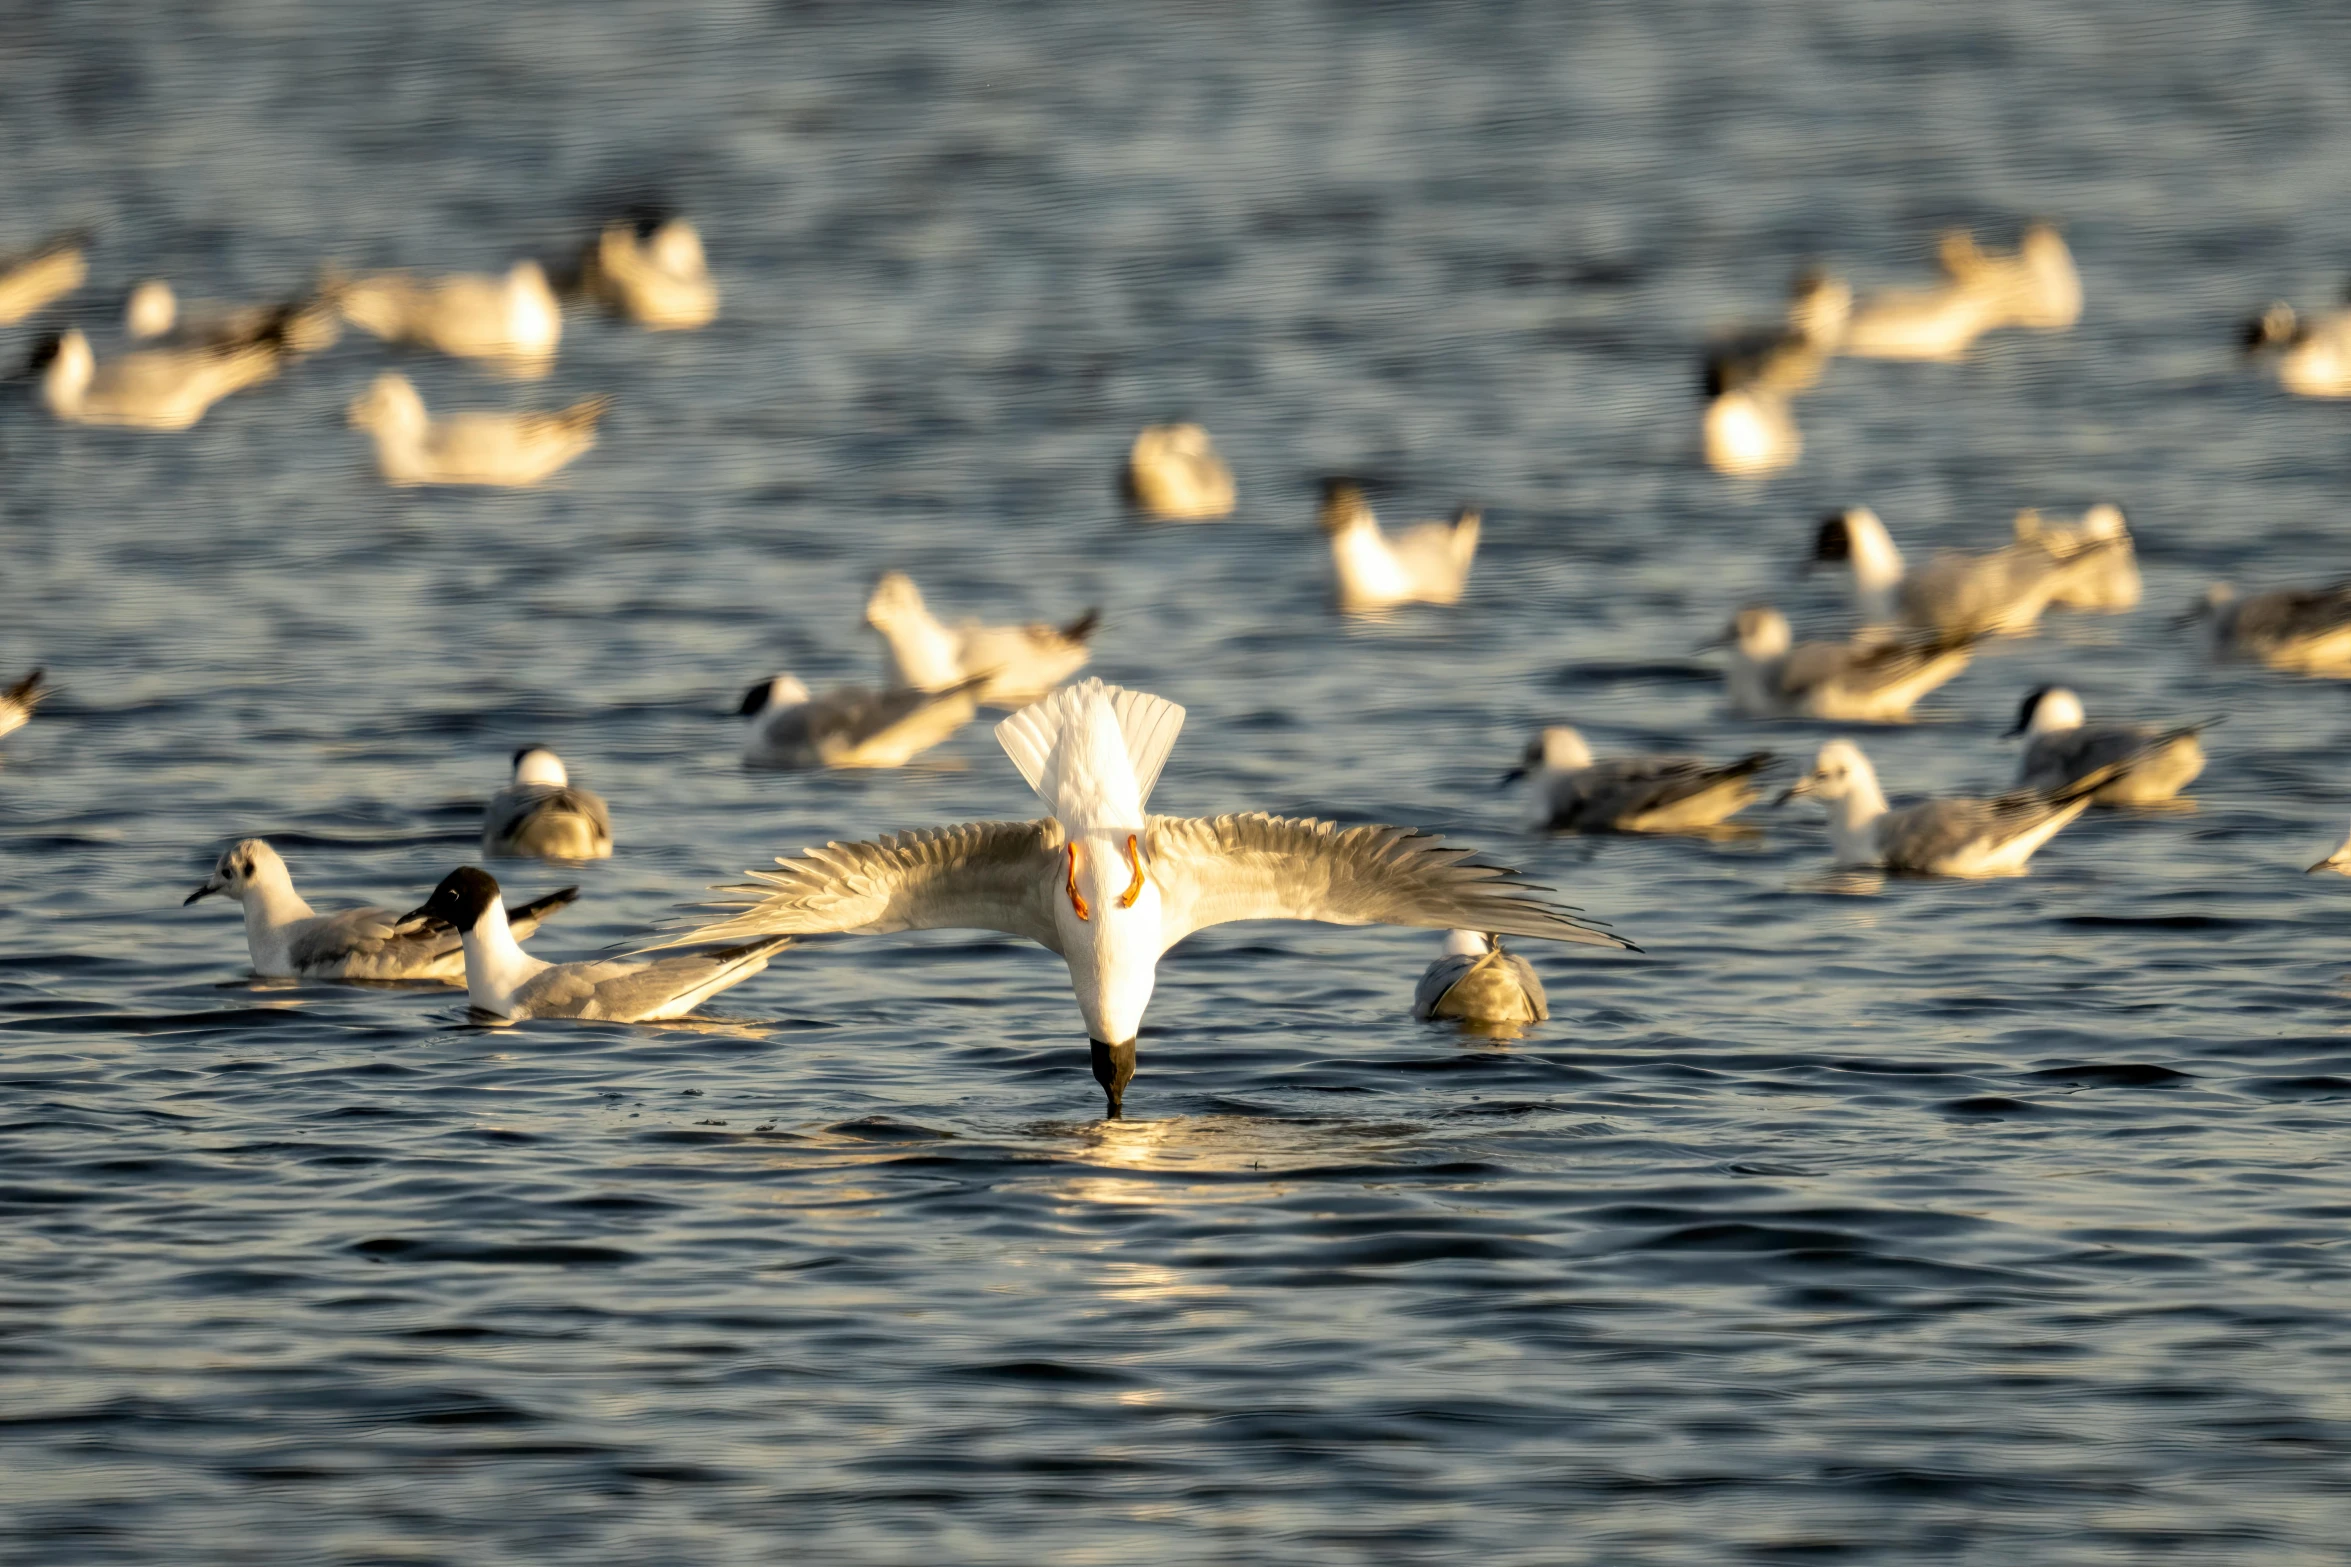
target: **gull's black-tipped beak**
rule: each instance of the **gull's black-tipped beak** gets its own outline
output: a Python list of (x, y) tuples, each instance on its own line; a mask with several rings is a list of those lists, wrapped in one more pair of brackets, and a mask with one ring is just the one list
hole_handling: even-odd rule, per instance
[(2351, 856), (2347, 856), (2343, 850), (2337, 852), (2306, 868), (2305, 874), (2313, 874), (2329, 871), (2346, 871), (2347, 864), (2351, 864)]
[(394, 935), (408, 934), (429, 924), (436, 923), (440, 919), (429, 901), (427, 905), (418, 907), (399, 917), (394, 926)]
[(1528, 776), (1530, 770), (1526, 765), (1522, 764), (1511, 768), (1501, 775), (1497, 787), (1505, 786), (1522, 780)]
[(1108, 1101), (1106, 1119), (1122, 1119), (1123, 1092), (1134, 1075), (1136, 1064), (1136, 1046), (1133, 1040), (1114, 1045), (1090, 1039), (1093, 1074), (1106, 1093)]
[(2026, 725), (2020, 721), (2013, 724), (2006, 730), (2002, 732), (2001, 738), (2012, 738), (2026, 733)]
[(1799, 778), (1772, 801), (1774, 807), (1782, 806), (1799, 797), (1811, 794), (1812, 780), (1809, 774)]
[(209, 879), (184, 898), (182, 906), (188, 906), (206, 897), (220, 893), (225, 890), (222, 884), (213, 879)]

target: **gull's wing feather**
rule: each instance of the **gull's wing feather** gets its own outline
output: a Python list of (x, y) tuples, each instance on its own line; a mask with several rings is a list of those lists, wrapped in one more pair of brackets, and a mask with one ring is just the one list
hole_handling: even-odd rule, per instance
[(775, 952), (790, 944), (787, 937), (772, 938), (648, 961), (611, 960), (550, 966), (530, 978), (517, 990), (514, 1001), (518, 1014), (534, 1017), (569, 1017), (623, 1021), (641, 1021), (681, 1015), (714, 994), (761, 971)]
[[(412, 964), (421, 969), (459, 949), (459, 934), (453, 927), (438, 921), (402, 934), (394, 934), (401, 915), (386, 908), (363, 907), (320, 915), (302, 924), (288, 941), (288, 956), (297, 972), (313, 973), (356, 961), (368, 968), (398, 970)], [(399, 977), (397, 972), (374, 977)]]
[(1052, 908), (1065, 837), (1057, 821), (965, 824), (900, 833), (865, 842), (835, 842), (777, 861), (778, 870), (748, 872), (749, 881), (717, 889), (737, 896), (712, 902), (739, 911), (661, 946), (744, 940), (757, 936), (835, 933), (883, 934), (914, 929), (955, 928), (999, 931), (1061, 951)]
[(1150, 817), (1147, 866), (1162, 896), (1163, 950), (1206, 926), (1251, 919), (1307, 920), (1347, 925), (1381, 923), (1441, 929), (1455, 928), (1623, 948), (1632, 945), (1540, 900), (1515, 871), (1471, 858), (1472, 850), (1442, 845), (1438, 837), (1411, 829), (1382, 826), (1341, 827), (1332, 822), (1252, 813), (1208, 818)]

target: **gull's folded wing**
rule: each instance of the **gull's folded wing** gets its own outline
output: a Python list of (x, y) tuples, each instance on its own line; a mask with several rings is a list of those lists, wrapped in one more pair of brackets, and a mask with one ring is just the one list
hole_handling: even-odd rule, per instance
[(1064, 836), (1058, 823), (1049, 820), (966, 824), (894, 834), (870, 842), (832, 843), (777, 861), (778, 870), (748, 872), (749, 881), (717, 889), (739, 895), (712, 903), (738, 912), (660, 945), (747, 940), (759, 936), (850, 932), (869, 934), (936, 928), (981, 929), (1019, 936), (1059, 952), (1052, 900), (1059, 883)]
[(1205, 926), (1243, 920), (1288, 919), (1351, 925), (1379, 923), (1504, 934), (1621, 948), (1633, 945), (1540, 900), (1515, 871), (1473, 859), (1471, 849), (1443, 846), (1437, 837), (1411, 829), (1382, 826), (1340, 827), (1332, 822), (1251, 813), (1202, 819), (1150, 816), (1147, 870), (1160, 889), (1165, 950)]

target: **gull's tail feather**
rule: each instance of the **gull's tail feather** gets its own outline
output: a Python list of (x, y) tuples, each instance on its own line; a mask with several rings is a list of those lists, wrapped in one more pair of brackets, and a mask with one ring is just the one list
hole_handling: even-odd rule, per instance
[(1055, 692), (997, 724), (995, 732), (1002, 747), (1034, 791), (1049, 805), (1059, 809), (1055, 756), (1061, 737), (1073, 718), (1091, 701), (1109, 699), (1134, 773), (1140, 802), (1146, 803), (1184, 722), (1185, 709), (1152, 694), (1110, 686), (1097, 678)]

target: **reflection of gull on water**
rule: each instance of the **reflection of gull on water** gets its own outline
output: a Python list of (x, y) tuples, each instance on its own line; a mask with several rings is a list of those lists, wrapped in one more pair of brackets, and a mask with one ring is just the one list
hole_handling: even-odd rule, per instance
[(1514, 874), (1415, 830), (1246, 814), (1197, 819), (1145, 814), (1144, 807), (1183, 721), (1183, 710), (1155, 696), (1088, 681), (1025, 709), (997, 726), (998, 741), (1053, 814), (1033, 821), (962, 824), (810, 849), (730, 889), (734, 913), (671, 944), (733, 941), (771, 934), (883, 933), (926, 928), (986, 929), (1023, 937), (1064, 956), (1092, 1046), (1094, 1070), (1115, 1116), (1134, 1070), (1136, 1037), (1162, 954), (1197, 930), (1237, 920), (1283, 919), (1467, 929), (1613, 947), (1630, 945), (1542, 901)]

